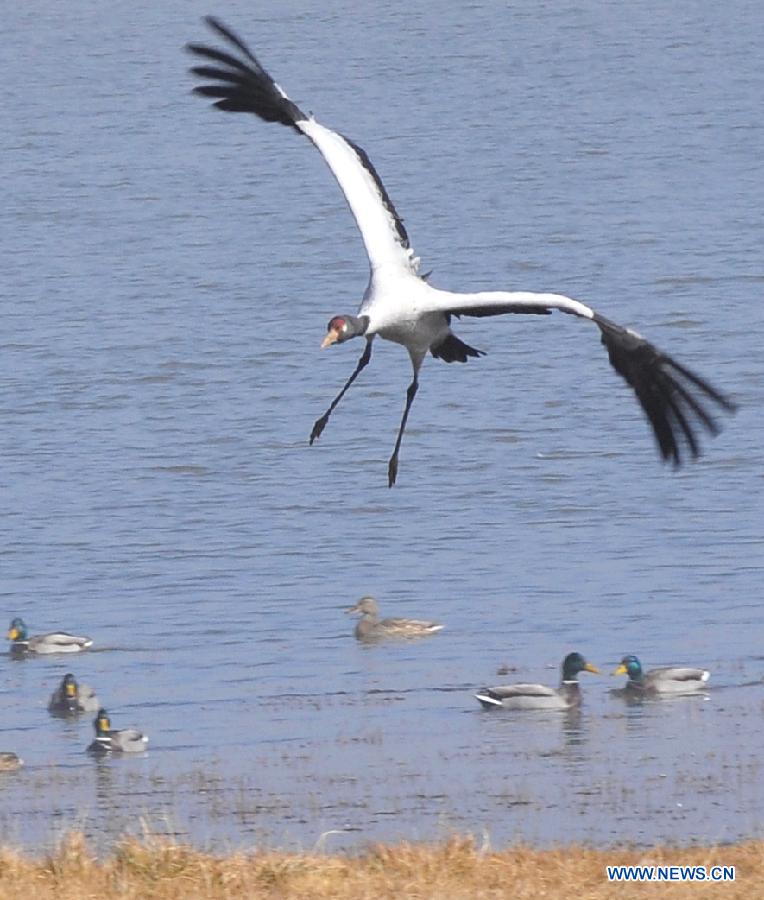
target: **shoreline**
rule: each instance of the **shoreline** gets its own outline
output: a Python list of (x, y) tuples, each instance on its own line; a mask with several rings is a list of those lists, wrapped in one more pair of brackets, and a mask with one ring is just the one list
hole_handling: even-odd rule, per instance
[(356, 854), (278, 852), (257, 850), (215, 854), (153, 836), (123, 839), (100, 860), (80, 832), (67, 833), (53, 853), (37, 856), (6, 846), (0, 848), (0, 900), (17, 900), (20, 889), (31, 888), (36, 900), (79, 900), (84, 897), (171, 900), (190, 898), (202, 900), (335, 898), (339, 900), (406, 898), (469, 900), (484, 898), (568, 898), (572, 893), (590, 899), (652, 896), (656, 889), (652, 884), (607, 881), (607, 865), (704, 866), (735, 866), (734, 881), (719, 883), (692, 881), (665, 883), (658, 890), (669, 890), (671, 898), (751, 898), (764, 882), (764, 840), (752, 840), (726, 846), (655, 847), (651, 849), (592, 849), (577, 844), (541, 850), (519, 845), (499, 851), (477, 847), (471, 838), (453, 837), (445, 842), (421, 844), (370, 845)]

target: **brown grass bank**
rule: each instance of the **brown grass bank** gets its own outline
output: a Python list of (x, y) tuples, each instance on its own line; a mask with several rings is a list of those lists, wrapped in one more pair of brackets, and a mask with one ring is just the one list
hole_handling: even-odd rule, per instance
[[(372, 846), (358, 856), (296, 854), (268, 851), (217, 856), (165, 841), (125, 839), (108, 858), (97, 860), (80, 834), (69, 835), (54, 854), (37, 860), (10, 849), (0, 850), (0, 900), (28, 896), (40, 900), (109, 900), (116, 897), (131, 900), (225, 900), (242, 898), (283, 900), (382, 900), (407, 898), (441, 900), (478, 900), (500, 898), (580, 898), (586, 900), (653, 897), (688, 898), (764, 898), (764, 841), (752, 841), (729, 847), (608, 851), (573, 847), (551, 850), (536, 850), (520, 847), (497, 852), (479, 852), (470, 840), (456, 838), (439, 845)], [(735, 883), (611, 884), (606, 880), (606, 864), (729, 865), (737, 867)]]

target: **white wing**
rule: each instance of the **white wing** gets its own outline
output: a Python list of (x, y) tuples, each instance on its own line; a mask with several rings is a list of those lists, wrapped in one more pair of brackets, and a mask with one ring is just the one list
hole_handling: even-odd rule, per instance
[(464, 294), (432, 289), (417, 304), (418, 312), (432, 312), (439, 311), (449, 314), (460, 316), (484, 317), (509, 313), (532, 314), (548, 314), (554, 309), (588, 319), (595, 319), (596, 315), (591, 308), (580, 302), (559, 294), (526, 292), (507, 292), (495, 291)]
[(391, 265), (416, 274), (418, 263), (410, 247), (405, 227), (367, 154), (350, 140), (318, 123), (312, 116), (305, 115), (263, 68), (242, 40), (213, 17), (207, 17), (206, 22), (239, 52), (237, 56), (203, 45), (191, 44), (188, 48), (191, 52), (217, 64), (192, 67), (192, 73), (217, 83), (198, 86), (193, 90), (201, 95), (219, 98), (214, 105), (226, 111), (254, 113), (264, 120), (290, 126), (309, 138), (322, 155), (341, 188), (362, 235), (372, 270)]
[(365, 152), (350, 140), (318, 123), (314, 118), (297, 121), (296, 126), (308, 136), (321, 153), (339, 184), (355, 218), (363, 239), (372, 270), (391, 264), (416, 274), (419, 260), (414, 257), (405, 228), (381, 180)]
[(650, 343), (634, 330), (616, 324), (580, 302), (559, 294), (523, 292), (487, 292), (459, 294), (430, 288), (417, 302), (417, 312), (422, 313), (439, 311), (447, 315), (484, 317), (508, 313), (523, 314), (548, 314), (556, 310), (589, 320), (597, 325), (612, 366), (632, 388), (653, 429), (662, 457), (679, 466), (685, 447), (694, 458), (701, 454), (696, 431), (702, 427), (713, 435), (720, 430), (703, 402), (711, 400), (727, 412), (735, 411), (735, 404), (704, 380)]

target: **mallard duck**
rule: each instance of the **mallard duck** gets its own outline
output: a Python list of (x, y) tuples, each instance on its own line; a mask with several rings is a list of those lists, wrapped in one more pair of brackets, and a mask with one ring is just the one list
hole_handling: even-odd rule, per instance
[(94, 712), (99, 709), (100, 704), (94, 691), (89, 685), (78, 683), (72, 673), (66, 673), (57, 689), (51, 695), (48, 707), (49, 712), (59, 715), (77, 715), (83, 712)]
[(613, 675), (628, 675), (628, 680), (624, 688), (635, 695), (658, 694), (677, 694), (693, 692), (703, 688), (710, 677), (710, 672), (704, 669), (687, 667), (661, 667), (644, 672), (639, 659), (632, 654), (624, 657)]
[(96, 734), (95, 740), (87, 748), (89, 752), (100, 753), (121, 752), (119, 753), (139, 752), (145, 750), (148, 744), (148, 737), (135, 729), (112, 730), (107, 710), (100, 708), (93, 723)]
[(367, 641), (389, 638), (417, 638), (433, 634), (443, 629), (443, 625), (435, 622), (401, 618), (394, 618), (380, 619), (377, 601), (369, 596), (361, 598), (352, 608), (346, 610), (347, 614), (360, 614), (361, 618), (355, 626), (354, 634), (358, 640)]
[(11, 772), (16, 771), (23, 766), (24, 762), (16, 753), (10, 752), (0, 752), (0, 772)]
[(578, 653), (570, 653), (564, 658), (561, 669), (562, 673), (560, 687), (556, 689), (540, 684), (530, 684), (522, 683), (483, 689), (474, 695), (486, 709), (501, 707), (511, 709), (543, 709), (547, 710), (566, 709), (578, 706), (581, 702), (581, 693), (577, 677), (581, 670), (599, 674), (599, 670)]
[(11, 643), (11, 653), (15, 655), (65, 653), (78, 652), (92, 646), (91, 638), (71, 634), (64, 632), (53, 632), (37, 636), (29, 637), (27, 627), (21, 618), (12, 619), (7, 636)]

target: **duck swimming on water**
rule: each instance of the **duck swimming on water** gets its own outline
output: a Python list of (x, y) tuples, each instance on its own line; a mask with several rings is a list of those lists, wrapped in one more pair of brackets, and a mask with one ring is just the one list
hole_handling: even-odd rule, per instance
[(15, 752), (4, 751), (0, 753), (0, 772), (13, 772), (18, 770), (24, 765), (24, 761)]
[(70, 653), (79, 652), (91, 646), (93, 642), (89, 637), (79, 636), (65, 632), (53, 632), (36, 636), (29, 637), (27, 626), (21, 618), (16, 617), (11, 622), (7, 636), (11, 643), (10, 651), (12, 655), (21, 656), (32, 654), (40, 655), (58, 653)]
[(67, 673), (63, 678), (60, 684), (51, 695), (48, 706), (49, 712), (61, 716), (77, 715), (83, 712), (95, 712), (101, 707), (98, 698), (91, 687), (83, 683), (79, 683), (71, 673)]
[(101, 707), (94, 721), (94, 725), (96, 736), (94, 740), (87, 748), (89, 752), (100, 754), (109, 753), (123, 753), (140, 752), (146, 749), (148, 744), (148, 737), (136, 729), (128, 729), (116, 730), (112, 729), (110, 719), (106, 710)]
[(660, 695), (671, 695), (691, 693), (703, 689), (710, 677), (710, 672), (704, 669), (688, 667), (660, 667), (644, 672), (640, 661), (635, 655), (631, 654), (624, 657), (612, 675), (628, 675), (628, 681), (623, 689), (633, 696)]
[(361, 617), (355, 627), (355, 637), (362, 641), (371, 641), (389, 638), (418, 638), (434, 634), (443, 629), (444, 625), (435, 622), (401, 618), (392, 618), (380, 619), (377, 601), (373, 597), (365, 596), (346, 612), (354, 615), (359, 614)]
[(496, 708), (534, 710), (559, 710), (570, 709), (581, 704), (582, 699), (577, 675), (583, 671), (599, 674), (599, 670), (585, 659), (580, 653), (575, 652), (567, 655), (563, 661), (561, 669), (561, 682), (559, 688), (555, 689), (541, 684), (524, 683), (481, 689), (475, 696), (486, 710)]

